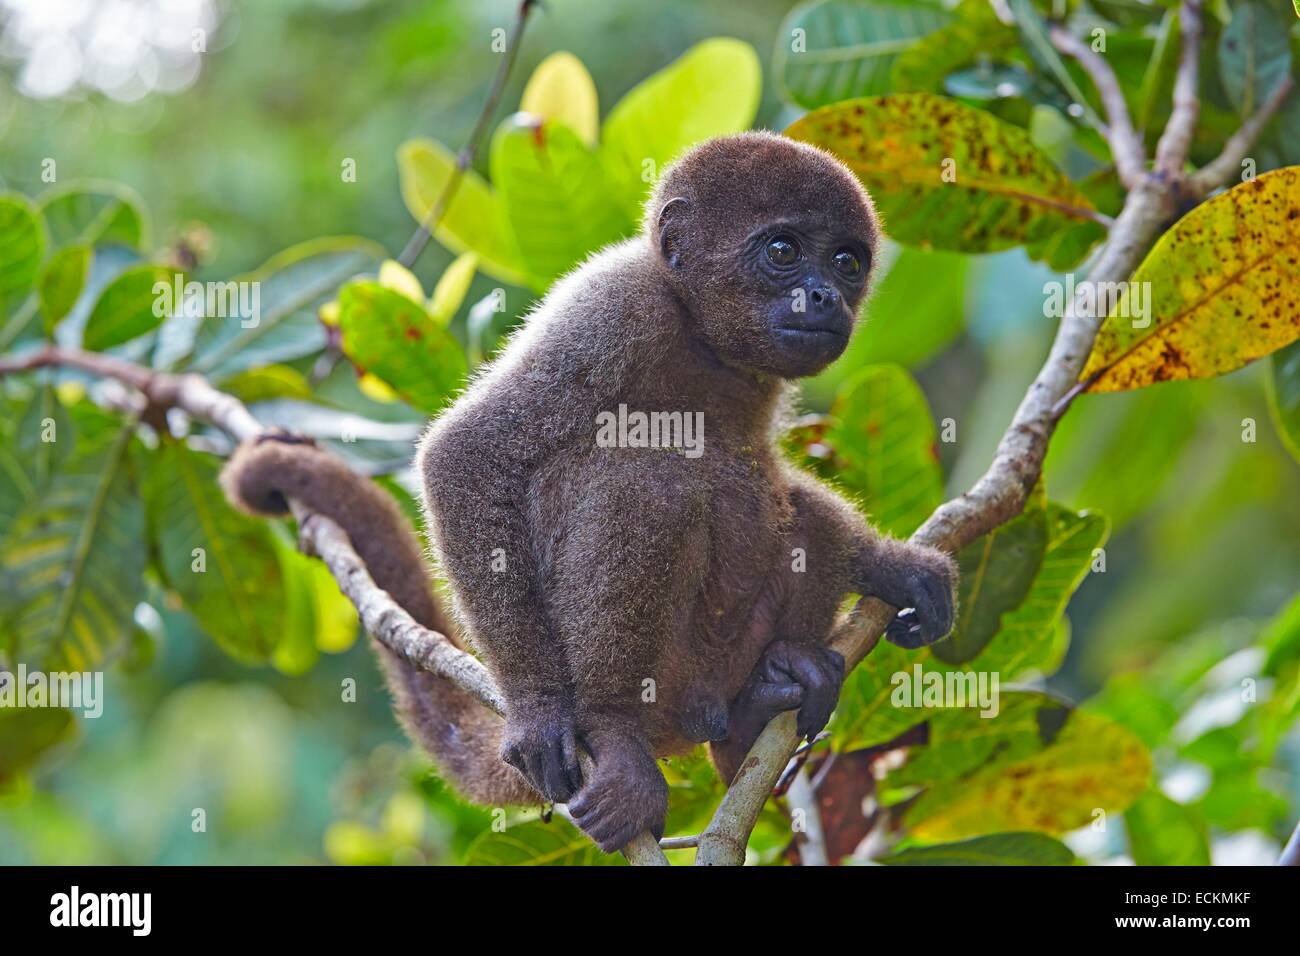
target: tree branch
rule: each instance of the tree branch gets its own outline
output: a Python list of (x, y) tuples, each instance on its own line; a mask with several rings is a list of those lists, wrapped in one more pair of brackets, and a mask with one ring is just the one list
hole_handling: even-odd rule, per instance
[(487, 98), (464, 147), (458, 154), (455, 169), (429, 211), (400, 254), (398, 262), (410, 269), (422, 253), (435, 229), (451, 203), (466, 172), (473, 163), (504, 89), (505, 84), (513, 68), (528, 17), (534, 7), (540, 5), (540, 0), (521, 0), (512, 31), (507, 41), (505, 58), (497, 70)]
[(1199, 46), (1202, 30), (1200, 0), (1182, 0), (1179, 11), (1179, 20), (1181, 43), (1180, 57), (1172, 96), (1173, 106), (1170, 117), (1156, 147), (1154, 167), (1157, 173), (1173, 182), (1180, 180), (1190, 149), (1199, 115), (1200, 103), (1198, 92), (1199, 76)]
[(1295, 86), (1292, 77), (1287, 75), (1275, 88), (1263, 105), (1228, 139), (1219, 155), (1199, 170), (1188, 177), (1188, 190), (1196, 198), (1202, 198), (1221, 186), (1226, 185), (1233, 175), (1239, 173), (1241, 164), (1265, 127), (1281, 108)]
[[(1061, 321), (1047, 360), (1030, 386), (1000, 442), (991, 466), (969, 491), (939, 507), (913, 536), (911, 540), (952, 553), (1020, 513), (1041, 472), (1050, 436), (1076, 384), (1104, 316), (1083, 312), (1082, 286)], [(786, 712), (769, 723), (748, 753), (714, 816), (700, 838), (697, 865), (742, 865), (748, 838), (763, 805), (799, 743), (793, 712)], [(1172, 188), (1146, 176), (1128, 196), (1090, 274), (1089, 282), (1115, 282), (1127, 280), (1176, 206)], [(897, 610), (876, 599), (866, 597), (837, 628), (830, 645), (844, 656), (849, 671), (874, 648)]]
[[(299, 526), (300, 546), (304, 552), (318, 557), (326, 564), (344, 594), (352, 601), (367, 632), (402, 659), (463, 689), (499, 715), (505, 711), (504, 700), (486, 668), (478, 659), (454, 646), (444, 635), (421, 626), (385, 591), (378, 587), (345, 533), (332, 519), (291, 499), (290, 506)], [(176, 407), (242, 441), (262, 433), (264, 428), (238, 399), (213, 387), (203, 376), (195, 374), (174, 375), (156, 371), (106, 355), (47, 345), (17, 358), (0, 359), (0, 375), (48, 367), (71, 367), (123, 382), (141, 392), (151, 404), (161, 408)], [(644, 832), (623, 849), (630, 862), (641, 865), (668, 865), (654, 837)], [(588, 755), (581, 754), (584, 773), (590, 773), (593, 766)]]
[(1132, 122), (1118, 78), (1109, 63), (1086, 43), (1058, 24), (1051, 24), (1048, 36), (1059, 51), (1074, 58), (1090, 77), (1102, 101), (1108, 124), (1100, 130), (1109, 143), (1120, 180), (1127, 188), (1135, 188), (1146, 172), (1146, 158), (1143, 143)]

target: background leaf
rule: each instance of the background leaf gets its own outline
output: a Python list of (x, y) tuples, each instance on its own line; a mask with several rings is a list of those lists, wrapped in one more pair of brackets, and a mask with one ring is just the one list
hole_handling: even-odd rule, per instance
[[(526, 285), (516, 240), (496, 192), (474, 170), (466, 170), (453, 197), (447, 205), (433, 234), (438, 241), (456, 253), (472, 251), (479, 255), (482, 271), (512, 285)], [(415, 139), (402, 144), (397, 153), (402, 196), (408, 209), (417, 222), (423, 223), (434, 207), (456, 167), (455, 155), (440, 143), (426, 139)]]
[(1073, 712), (1052, 744), (1035, 754), (1017, 761), (985, 767), (964, 778), (946, 782), (924, 792), (905, 815), (915, 837), (927, 840), (951, 840), (1009, 830), (1030, 830), (1052, 834), (1068, 832), (1092, 821), (1094, 810), (1121, 811), (1131, 805), (1146, 788), (1151, 767), (1147, 750), (1129, 731), (1096, 715), (1080, 711)]
[(45, 250), (45, 232), (36, 207), (24, 197), (14, 194), (0, 195), (0, 318), (14, 312), (33, 287)]
[(89, 274), (92, 253), (89, 247), (81, 245), (63, 247), (45, 262), (39, 281), (39, 291), (46, 332), (51, 333), (57, 323), (71, 311), (81, 293)]
[(149, 227), (142, 200), (134, 190), (118, 183), (94, 180), (73, 182), (46, 192), (39, 199), (41, 210), (49, 229), (53, 246), (118, 244), (137, 249), (144, 249), (149, 243)]
[(1070, 865), (1075, 859), (1070, 849), (1059, 841), (1040, 833), (1022, 832), (993, 834), (962, 841), (925, 846), (909, 847), (876, 860), (879, 864), (900, 866), (907, 865), (942, 866), (1053, 866)]
[(1177, 803), (1158, 791), (1148, 789), (1123, 815), (1133, 862), (1139, 866), (1209, 866), (1211, 861), (1205, 823), (1194, 809)]
[[(245, 664), (265, 663), (285, 632), (285, 587), (268, 522), (240, 513), (227, 502), (217, 480), (220, 465), (211, 457), (194, 452), (178, 441), (168, 441), (157, 451), (151, 464), (147, 493), (149, 526), (161, 573), (168, 586), (178, 594), (207, 634), (228, 654)], [(203, 551), (201, 571), (195, 569), (195, 548)]]
[(1283, 443), (1295, 459), (1300, 463), (1300, 340), (1274, 353), (1272, 357), (1269, 380), (1270, 406), (1275, 424)]
[(846, 489), (861, 496), (862, 504), (879, 527), (898, 536), (910, 535), (942, 500), (942, 477), (935, 452), (935, 433), (925, 396), (907, 372), (897, 365), (870, 366), (846, 383), (832, 408), (832, 422), (824, 438), (836, 456), (838, 479)]
[(93, 670), (123, 646), (131, 630), (134, 608), (142, 593), (145, 558), (144, 516), (129, 452), (134, 428), (129, 425), (114, 432), (92, 436), (80, 428), (75, 451), (63, 465), (41, 497), (17, 521), (2, 558), (15, 583), (15, 628), (19, 657), (38, 662), (45, 670)]
[[(929, 93), (913, 93), (846, 101), (814, 111), (788, 127), (786, 135), (826, 148), (845, 162), (871, 191), (890, 237), (907, 244), (966, 252), (989, 252), (1024, 244), (1031, 256), (1042, 257), (1059, 229), (1090, 219), (1092, 208), (1088, 198), (1051, 163), (1024, 131), (981, 111)], [(956, 181), (944, 182), (945, 160), (951, 159)]]
[(491, 175), (517, 240), (531, 286), (539, 292), (594, 251), (633, 232), (633, 224), (607, 186), (601, 161), (568, 127), (553, 123), (537, 126), (527, 114), (516, 114), (504, 121), (495, 134), (491, 145)]
[(161, 299), (154, 290), (156, 282), (172, 286), (174, 281), (174, 272), (159, 265), (142, 265), (129, 268), (116, 277), (99, 295), (83, 331), (83, 347), (92, 351), (101, 351), (120, 345), (147, 333), (161, 325), (167, 314), (156, 314), (156, 306)]
[(622, 865), (626, 862), (621, 855), (605, 855), (583, 834), (557, 816), (549, 822), (534, 821), (512, 824), (500, 833), (488, 829), (469, 847), (465, 861), (467, 865), (521, 866), (559, 866)]
[(1244, 116), (1254, 113), (1278, 84), (1290, 73), (1291, 59), (1288, 31), (1291, 25), (1278, 8), (1255, 0), (1233, 0), (1231, 19), (1220, 35), (1218, 54), (1219, 71), (1224, 90), (1233, 106)]
[(408, 403), (427, 412), (434, 412), (442, 407), (464, 380), (468, 367), (460, 346), (444, 328), (434, 323), (420, 305), (395, 292), (368, 281), (357, 281), (343, 288), (339, 300), (343, 350), (358, 368), (383, 380)]
[(595, 147), (599, 126), (598, 97), (594, 82), (580, 59), (566, 51), (558, 51), (545, 57), (532, 73), (521, 96), (520, 111), (566, 126), (588, 147)]
[(612, 186), (630, 220), (639, 222), (643, 201), (663, 168), (691, 145), (711, 137), (744, 130), (753, 122), (761, 94), (761, 74), (757, 55), (747, 43), (729, 38), (713, 38), (697, 44), (668, 66), (643, 81), (626, 94), (607, 116), (602, 129), (601, 156)]
[(845, 0), (827, 0), (795, 7), (778, 31), (772, 66), (779, 95), (788, 102), (810, 109), (844, 99), (889, 92), (892, 66), (915, 42), (948, 23), (951, 16), (941, 7), (924, 3), (852, 2)]
[[(1095, 393), (1133, 389), (1168, 380), (1209, 377), (1234, 370), (1297, 339), (1300, 330), (1300, 167), (1290, 167), (1261, 175), (1199, 205), (1163, 234), (1140, 266), (1101, 329), (1081, 377)], [(1140, 314), (1134, 294), (1144, 295), (1150, 310), (1149, 327), (1133, 327)]]

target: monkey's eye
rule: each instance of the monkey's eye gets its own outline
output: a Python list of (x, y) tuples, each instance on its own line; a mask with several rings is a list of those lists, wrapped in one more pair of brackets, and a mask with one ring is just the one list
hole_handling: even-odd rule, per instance
[(832, 263), (839, 272), (849, 277), (857, 277), (861, 271), (861, 264), (857, 256), (850, 250), (845, 247), (836, 252), (832, 258)]
[(797, 246), (790, 240), (783, 237), (778, 237), (769, 241), (766, 250), (767, 256), (771, 262), (778, 266), (787, 267), (794, 264), (799, 259), (799, 252)]

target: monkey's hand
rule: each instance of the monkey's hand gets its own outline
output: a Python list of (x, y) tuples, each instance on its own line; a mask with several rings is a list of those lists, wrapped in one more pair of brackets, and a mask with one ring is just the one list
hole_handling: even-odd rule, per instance
[(583, 780), (578, 758), (576, 729), (572, 709), (559, 700), (540, 699), (529, 702), (510, 703), (502, 738), (501, 759), (520, 772), (537, 792), (553, 802), (566, 802), (577, 792)]
[(949, 556), (933, 548), (890, 539), (882, 539), (878, 543), (862, 576), (862, 593), (880, 598), (902, 610), (886, 628), (885, 638), (900, 647), (914, 649), (931, 644), (946, 636), (952, 630), (955, 615), (957, 572), (956, 564)]
[(757, 723), (760, 728), (777, 713), (798, 708), (797, 729), (800, 736), (812, 739), (825, 727), (838, 700), (844, 677), (844, 659), (839, 653), (824, 646), (777, 640), (767, 647), (735, 706), (744, 723)]
[(584, 736), (584, 740), (593, 757), (596, 769), (584, 782), (576, 797), (568, 805), (568, 810), (579, 827), (606, 853), (617, 852), (639, 833), (649, 830), (657, 840), (663, 834), (668, 802), (668, 787), (648, 745), (634, 735), (606, 730)]

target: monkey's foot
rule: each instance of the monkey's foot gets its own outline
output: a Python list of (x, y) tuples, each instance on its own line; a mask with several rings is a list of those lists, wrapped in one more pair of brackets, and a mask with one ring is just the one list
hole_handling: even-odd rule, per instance
[(595, 763), (595, 771), (583, 784), (576, 797), (568, 805), (568, 810), (579, 827), (606, 853), (616, 853), (640, 832), (649, 831), (658, 839), (663, 834), (668, 802), (668, 787), (648, 746), (639, 739), (608, 735), (586, 737)]
[(844, 676), (844, 659), (840, 654), (824, 646), (780, 640), (768, 645), (736, 707), (755, 712), (768, 719), (783, 711), (798, 708), (797, 729), (800, 736), (812, 739), (826, 726), (837, 703)]
[(503, 734), (501, 757), (503, 761), (521, 773), (536, 791), (552, 802), (564, 802), (571, 798), (581, 785), (582, 775), (577, 755), (577, 740), (573, 716), (559, 704), (530, 706), (518, 704), (511, 706)]

